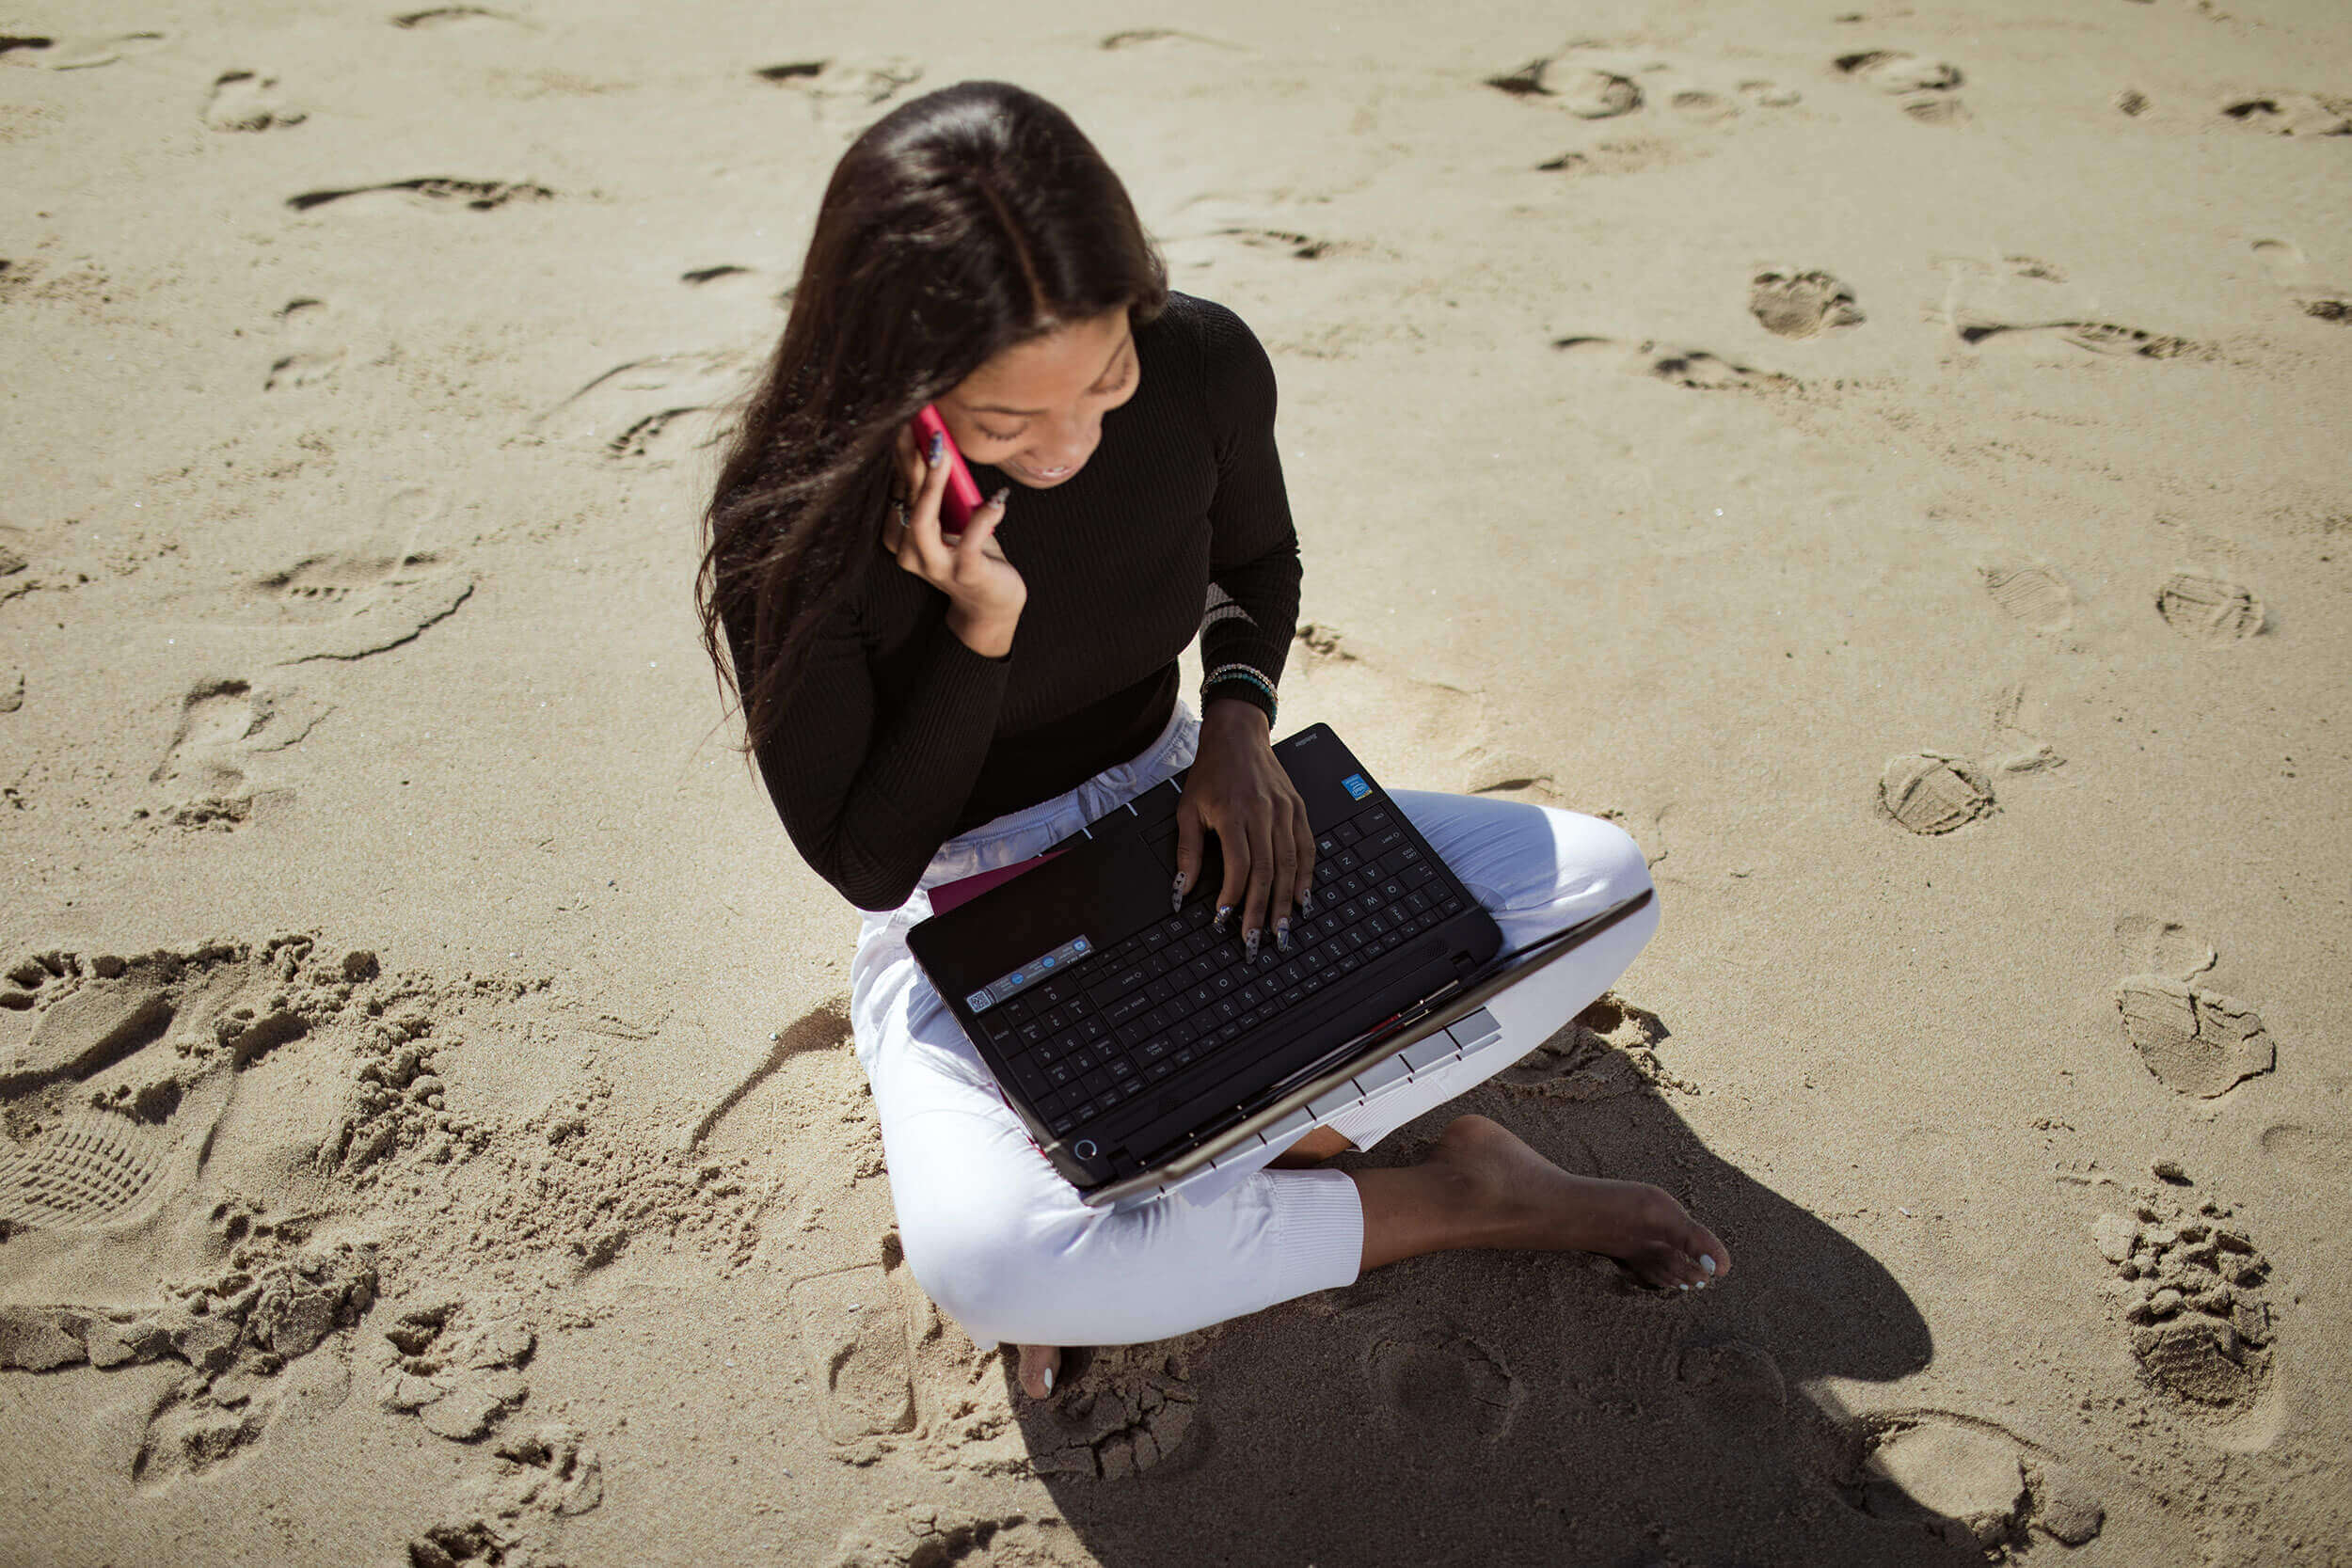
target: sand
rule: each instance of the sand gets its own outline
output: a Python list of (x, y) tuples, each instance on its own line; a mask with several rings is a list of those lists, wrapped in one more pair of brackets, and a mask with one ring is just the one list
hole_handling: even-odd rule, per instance
[[(2307, 1563), (2352, 1560), (2349, 1258), (2352, 672), (2352, 33), (2326, 0), (2067, 0), (2060, 5), (1198, 6), (1169, 13), (672, 4), (422, 9), (25, 0), (0, 22), (0, 1561), (14, 1563), (1559, 1564)], [(1468, 1101), (1569, 1166), (1661, 1182), (1728, 1242), (1738, 1272), (1704, 1296), (1664, 1298), (1581, 1256), (1432, 1257), (1175, 1343), (1075, 1352), (1044, 1407), (929, 1305), (899, 1259), (873, 1110), (844, 1038), (850, 912), (798, 861), (739, 755), (693, 633), (693, 527), (732, 399), (775, 337), (820, 185), (848, 137), (893, 101), (969, 75), (1014, 79), (1063, 103), (1120, 169), (1180, 287), (1233, 306), (1269, 345), (1308, 580), (1282, 721), (1331, 721), (1389, 782), (1559, 802), (1623, 821), (1651, 856), (1665, 923), (1613, 997)], [(1443, 1113), (1351, 1163), (1406, 1162)]]

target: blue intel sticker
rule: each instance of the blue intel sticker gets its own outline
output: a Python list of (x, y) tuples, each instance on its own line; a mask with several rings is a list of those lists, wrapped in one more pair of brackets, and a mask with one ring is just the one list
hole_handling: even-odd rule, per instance
[(1343, 781), (1343, 785), (1355, 800), (1364, 800), (1371, 792), (1371, 787), (1361, 774), (1351, 774)]

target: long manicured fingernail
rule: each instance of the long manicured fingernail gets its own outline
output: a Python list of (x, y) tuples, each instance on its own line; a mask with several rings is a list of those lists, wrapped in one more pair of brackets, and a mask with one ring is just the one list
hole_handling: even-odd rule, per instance
[(1005, 508), (1009, 495), (1009, 485), (1003, 485), (989, 499), (987, 504), (999, 509)]
[(934, 432), (930, 437), (927, 451), (927, 461), (936, 463), (943, 453), (946, 436), (944, 432)]
[(1181, 910), (1188, 881), (1187, 874), (1180, 872), (1175, 875), (1172, 886), (1171, 911)]
[(1224, 932), (1227, 922), (1232, 911), (1233, 907), (1230, 905), (1221, 905), (1216, 908), (1212, 923), (1213, 928), (1220, 934)]
[(1296, 900), (1297, 908), (1303, 912), (1307, 911), (1310, 906), (1312, 897), (1311, 889), (1302, 889), (1299, 893)]
[(1050, 1366), (1043, 1370), (1041, 1381), (1049, 1397), (1053, 1391), (1056, 1378), (1055, 1369)]
[(1290, 935), (1291, 922), (1286, 916), (1276, 920), (1274, 928), (1277, 947), (1283, 953), (1290, 953), (1292, 945)]
[(1254, 961), (1258, 955), (1262, 934), (1257, 928), (1249, 928), (1243, 933), (1243, 943), (1246, 960)]
[(1702, 1254), (1699, 1259), (1700, 1265), (1710, 1277), (1718, 1273), (1717, 1265), (1711, 1255)]

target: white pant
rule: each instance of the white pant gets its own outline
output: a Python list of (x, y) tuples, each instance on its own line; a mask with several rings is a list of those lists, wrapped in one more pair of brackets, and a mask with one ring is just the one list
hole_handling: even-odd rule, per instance
[[(1274, 1148), (1172, 1196), (1111, 1212), (1088, 1208), (1037, 1149), (959, 1024), (907, 950), (905, 930), (930, 914), (930, 888), (1026, 859), (1189, 764), (1199, 725), (1181, 703), (1165, 732), (1144, 753), (1047, 802), (997, 818), (944, 845), (901, 909), (866, 914), (852, 967), (851, 1009), (856, 1052), (873, 1088), (905, 1257), (918, 1283), (981, 1344), (1108, 1345), (1166, 1338), (1357, 1277), (1364, 1218), (1354, 1180), (1338, 1170), (1263, 1170)], [(1623, 831), (1597, 818), (1531, 804), (1395, 790), (1391, 797), (1501, 926), (1506, 951), (1604, 909), (1650, 884), (1642, 851)], [(1401, 1082), (1327, 1120), (1359, 1148), (1486, 1079), (1540, 1043), (1614, 982), (1656, 930), (1657, 902), (1489, 1000), (1501, 1039), (1448, 1067)]]

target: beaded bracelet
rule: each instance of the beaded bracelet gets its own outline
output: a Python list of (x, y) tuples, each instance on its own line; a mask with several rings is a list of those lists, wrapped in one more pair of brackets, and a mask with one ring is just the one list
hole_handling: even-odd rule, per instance
[(1253, 667), (1239, 663), (1229, 663), (1213, 669), (1204, 677), (1200, 688), (1204, 706), (1211, 688), (1223, 682), (1238, 681), (1255, 688), (1263, 695), (1270, 726), (1274, 723), (1279, 702), (1273, 682)]

